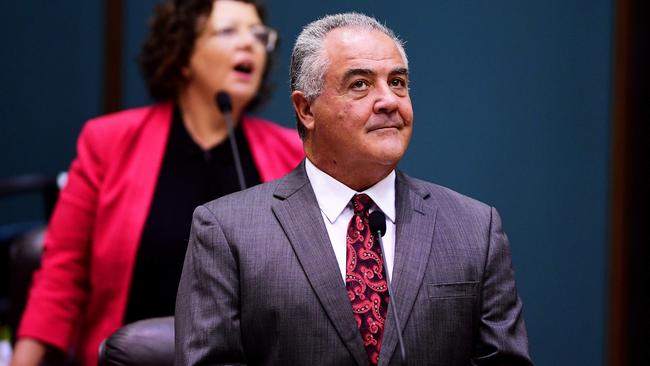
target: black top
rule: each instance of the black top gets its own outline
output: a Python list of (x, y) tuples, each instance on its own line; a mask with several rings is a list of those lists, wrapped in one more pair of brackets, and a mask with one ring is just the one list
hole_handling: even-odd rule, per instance
[[(239, 184), (229, 139), (206, 151), (198, 146), (192, 139), (183, 124), (179, 109), (175, 107), (170, 134), (165, 150), (163, 162), (147, 220), (144, 227), (136, 259), (124, 321), (128, 323), (147, 318), (174, 315), (176, 293), (187, 247), (193, 210), (198, 205), (239, 190)], [(235, 136), (239, 150), (246, 182), (248, 188), (261, 182), (240, 123), (235, 130)]]

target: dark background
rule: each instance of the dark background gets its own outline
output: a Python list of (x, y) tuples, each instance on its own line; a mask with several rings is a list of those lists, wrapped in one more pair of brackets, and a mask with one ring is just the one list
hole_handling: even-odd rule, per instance
[[(342, 1), (312, 2), (280, 0), (268, 2), (270, 25), (279, 30), (281, 41), (278, 63), (272, 73), (277, 88), (272, 100), (259, 114), (289, 127), (294, 125), (287, 82), (287, 68), (292, 42), (303, 25), (324, 14), (354, 10), (373, 15), (393, 29), (405, 40), (411, 71), (411, 92), (415, 114), (415, 135), (400, 168), (415, 176), (442, 184), (498, 207), (510, 238), (513, 260), (529, 333), (531, 353), (538, 365), (602, 365), (615, 361), (628, 328), (615, 330), (611, 320), (627, 310), (631, 302), (617, 302), (609, 296), (627, 294), (618, 281), (625, 281), (622, 264), (611, 259), (630, 257), (619, 233), (628, 230), (624, 223), (616, 224), (615, 216), (630, 212), (616, 203), (629, 197), (631, 191), (619, 188), (636, 180), (614, 174), (624, 160), (640, 152), (616, 152), (615, 147), (628, 141), (629, 133), (618, 139), (616, 131), (631, 131), (626, 119), (630, 104), (615, 102), (634, 83), (642, 109), (645, 88), (631, 76), (631, 60), (647, 60), (647, 42), (627, 42), (624, 36), (634, 32), (621, 14), (631, 14), (630, 1), (581, 0), (513, 1)], [(31, 0), (0, 3), (0, 41), (4, 52), (0, 64), (0, 179), (34, 173), (52, 176), (66, 169), (74, 156), (75, 140), (84, 121), (114, 107), (127, 108), (149, 103), (135, 60), (147, 29), (147, 21), (157, 1), (59, 1)], [(43, 220), (41, 197), (36, 193), (0, 197), (0, 226)], [(621, 60), (635, 49), (642, 54)], [(106, 47), (110, 39), (118, 48)]]

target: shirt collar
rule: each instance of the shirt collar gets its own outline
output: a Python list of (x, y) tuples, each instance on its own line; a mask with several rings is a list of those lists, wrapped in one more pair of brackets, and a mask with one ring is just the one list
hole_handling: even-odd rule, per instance
[(366, 193), (391, 222), (395, 223), (395, 179), (396, 175), (394, 170), (386, 177), (371, 187), (361, 192), (357, 192), (338, 181), (318, 168), (307, 158), (305, 161), (305, 166), (306, 172), (315, 194), (319, 206), (322, 211), (330, 222), (334, 223), (349, 203), (353, 196), (358, 193)]

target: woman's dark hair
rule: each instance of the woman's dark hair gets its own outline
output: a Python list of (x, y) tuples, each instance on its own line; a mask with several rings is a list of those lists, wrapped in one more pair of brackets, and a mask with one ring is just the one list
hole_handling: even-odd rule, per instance
[[(174, 1), (168, 1), (157, 6), (150, 23), (150, 30), (142, 49), (138, 61), (150, 95), (155, 99), (160, 101), (178, 98), (178, 90), (183, 86), (186, 80), (182, 73), (182, 69), (188, 65), (196, 39), (204, 27), (203, 22), (209, 17), (215, 0), (178, 0)], [(262, 83), (257, 95), (248, 105), (247, 109), (252, 109), (266, 99), (271, 89), (267, 78), (276, 52), (271, 52), (267, 57), (267, 62), (262, 79)], [(260, 1), (251, 1), (239, 0), (254, 6), (261, 20), (265, 23), (265, 8)]]

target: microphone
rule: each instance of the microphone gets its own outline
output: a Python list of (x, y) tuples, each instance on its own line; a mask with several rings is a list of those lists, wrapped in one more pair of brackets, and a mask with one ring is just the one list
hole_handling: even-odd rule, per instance
[(232, 104), (230, 95), (224, 91), (220, 91), (215, 94), (214, 100), (218, 108), (224, 116), (226, 121), (231, 148), (235, 163), (236, 170), (241, 191), (242, 190), (246, 189), (246, 185), (239, 152), (234, 134), (234, 124), (232, 120)]
[(406, 365), (406, 353), (404, 343), (401, 332), (401, 328), (396, 309), (396, 301), (391, 283), (391, 276), (388, 269), (382, 237), (386, 234), (386, 221), (384, 213), (378, 210), (376, 210), (369, 214), (369, 225), (371, 232), (379, 242), (381, 249), (383, 262), (386, 273), (387, 286), (390, 299), (391, 299), (392, 304), (391, 308), (397, 331), (399, 345), (402, 364)]
[[(378, 238), (381, 243), (382, 239), (381, 238), (385, 235), (386, 231), (386, 227), (385, 216), (382, 211), (376, 210), (369, 214), (369, 225), (370, 229), (373, 234), (377, 234)], [(382, 244), (382, 254), (383, 252), (383, 242)]]

